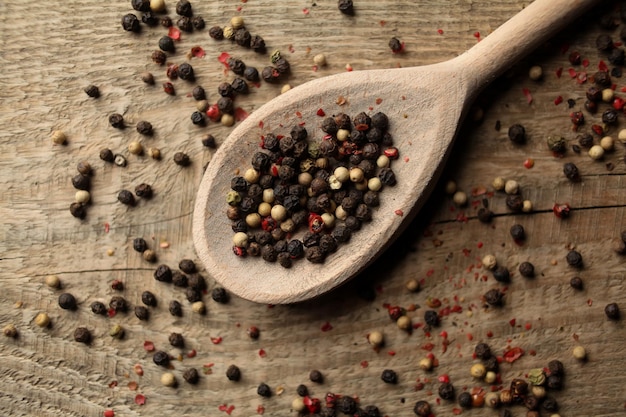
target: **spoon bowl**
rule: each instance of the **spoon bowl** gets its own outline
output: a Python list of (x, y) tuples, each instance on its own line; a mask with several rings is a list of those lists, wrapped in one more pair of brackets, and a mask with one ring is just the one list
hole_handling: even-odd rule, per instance
[[(315, 297), (337, 287), (363, 270), (396, 238), (417, 214), (425, 202), (441, 171), (462, 120), (476, 95), (501, 72), (593, 4), (596, 0), (537, 0), (463, 55), (446, 62), (420, 67), (348, 72), (314, 80), (292, 89), (261, 107), (236, 127), (214, 156), (205, 173), (197, 194), (193, 223), (194, 242), (199, 257), (212, 277), (232, 293), (252, 301), (271, 304), (294, 303)], [(320, 126), (325, 117), (340, 113), (353, 116), (360, 112), (372, 114), (380, 111), (387, 115), (390, 122), (389, 130), (400, 153), (400, 158), (391, 164), (398, 182), (394, 187), (384, 187), (380, 194), (380, 206), (373, 210), (372, 221), (368, 222), (322, 264), (299, 260), (289, 269), (256, 257), (238, 257), (233, 254), (231, 221), (226, 217), (226, 198), (232, 177), (250, 167), (252, 156), (259, 151), (260, 138), (269, 132), (287, 135), (294, 125), (304, 126), (308, 132), (310, 142), (320, 140), (323, 135)]]

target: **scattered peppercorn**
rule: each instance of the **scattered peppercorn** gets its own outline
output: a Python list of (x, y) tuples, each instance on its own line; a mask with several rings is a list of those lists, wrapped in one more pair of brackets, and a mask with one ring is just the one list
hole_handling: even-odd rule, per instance
[(182, 306), (179, 301), (173, 300), (169, 303), (168, 309), (171, 315), (174, 316), (178, 317), (182, 316)]
[(322, 374), (319, 370), (312, 370), (309, 375), (309, 380), (310, 378), (311, 382), (323, 384), (324, 378)]
[(199, 380), (199, 372), (194, 368), (187, 368), (183, 373), (183, 378), (187, 383), (192, 384), (197, 384)]
[(499, 265), (493, 269), (492, 273), (495, 280), (499, 282), (506, 283), (510, 282), (510, 274), (507, 268), (503, 266)]
[(606, 305), (604, 310), (607, 317), (612, 320), (616, 320), (620, 319), (620, 312), (619, 307), (617, 303), (610, 303)]
[(259, 329), (255, 326), (252, 326), (247, 329), (247, 333), (250, 338), (255, 340), (258, 339), (260, 333)]
[(348, 415), (354, 415), (357, 410), (357, 404), (355, 399), (350, 396), (343, 396), (337, 400), (336, 405), (337, 409), (341, 412)]
[(123, 204), (127, 205), (132, 206), (135, 204), (135, 199), (133, 195), (130, 191), (126, 190), (120, 190), (117, 196), (118, 201)]
[(74, 336), (75, 341), (86, 344), (90, 344), (92, 337), (91, 332), (85, 327), (79, 327), (75, 329)]
[(174, 162), (178, 165), (184, 167), (188, 166), (192, 163), (189, 157), (186, 153), (180, 152), (176, 152), (173, 158)]
[(92, 303), (91, 303), (90, 307), (92, 311), (94, 314), (103, 315), (107, 314), (107, 309), (103, 302), (96, 301)]
[(164, 367), (168, 367), (170, 363), (170, 357), (168, 353), (164, 351), (156, 351), (153, 356), (153, 361), (156, 365)]
[(525, 261), (520, 264), (518, 269), (521, 275), (526, 278), (532, 278), (535, 276), (535, 272), (534, 265), (527, 261)]
[(389, 47), (393, 53), (397, 53), (402, 51), (403, 49), (403, 44), (397, 37), (393, 37), (389, 40), (388, 45)]
[(445, 382), (440, 385), (438, 389), (438, 393), (441, 398), (445, 400), (453, 400), (455, 396), (455, 390), (453, 385), (449, 382)]
[(121, 129), (125, 127), (124, 120), (122, 115), (118, 113), (115, 113), (110, 115), (108, 120), (109, 120), (110, 125), (115, 128)]
[(228, 367), (226, 373), (227, 378), (231, 381), (239, 381), (241, 377), (241, 373), (240, 368), (233, 364)]
[(520, 224), (514, 224), (510, 229), (510, 234), (513, 239), (518, 243), (524, 241), (526, 237), (524, 227)]
[(297, 394), (302, 397), (304, 397), (308, 395), (308, 388), (306, 385), (302, 384), (300, 384), (296, 389)]
[(123, 16), (121, 22), (122, 26), (125, 31), (134, 32), (139, 32), (140, 28), (140, 24), (138, 19), (136, 15), (130, 13)]
[(122, 297), (120, 296), (113, 296), (110, 301), (109, 303), (109, 307), (113, 310), (117, 312), (126, 312), (128, 309), (128, 304), (126, 300)]
[(433, 310), (426, 310), (424, 314), (424, 319), (427, 325), (433, 327), (438, 327), (440, 323), (440, 319), (438, 314), (437, 311)]
[(415, 414), (419, 417), (429, 417), (431, 414), (431, 407), (429, 403), (426, 401), (422, 400), (417, 402), (416, 403), (413, 410)]
[(68, 293), (61, 293), (58, 299), (59, 306), (63, 309), (70, 310), (75, 310), (77, 306), (77, 303), (75, 298), (72, 294)]
[(574, 250), (570, 250), (566, 257), (567, 264), (573, 267), (580, 268), (583, 266), (583, 260), (582, 256), (579, 251)]
[(502, 305), (502, 303), (504, 295), (499, 289), (491, 289), (485, 293), (483, 297), (488, 304), (494, 306), (498, 306)]
[(353, 2), (352, 0), (339, 0), (338, 3), (338, 8), (341, 13), (348, 15), (354, 15)]
[(148, 309), (146, 307), (142, 306), (136, 306), (134, 309), (135, 316), (140, 320), (144, 321), (149, 319), (150, 313)]
[(524, 126), (520, 124), (514, 124), (509, 127), (508, 134), (509, 139), (514, 143), (521, 144), (526, 142), (526, 134)]
[(458, 395), (457, 401), (460, 407), (465, 408), (471, 408), (472, 406), (472, 396), (469, 392), (465, 391)]
[(272, 394), (271, 389), (266, 383), (260, 383), (258, 387), (257, 388), (257, 394), (263, 397), (269, 398)]
[(87, 211), (86, 209), (86, 205), (83, 203), (75, 202), (70, 204), (70, 208), (69, 209), (72, 216), (79, 219), (84, 219), (86, 216)]

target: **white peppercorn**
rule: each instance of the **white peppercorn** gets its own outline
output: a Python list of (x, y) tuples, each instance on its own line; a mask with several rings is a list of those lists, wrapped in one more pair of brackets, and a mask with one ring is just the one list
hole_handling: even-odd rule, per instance
[(281, 94), (285, 93), (291, 89), (291, 85), (287, 84), (283, 85), (280, 91)]
[(604, 154), (605, 151), (603, 147), (599, 145), (594, 145), (589, 149), (588, 154), (593, 160), (599, 160), (603, 158)]
[(420, 287), (420, 284), (418, 280), (416, 279), (410, 279), (405, 285), (407, 290), (411, 292), (414, 292), (419, 291)]
[(253, 168), (249, 168), (244, 174), (243, 177), (248, 183), (253, 184), (258, 182), (260, 177), (260, 172)]
[(485, 383), (490, 384), (494, 383), (497, 379), (497, 375), (496, 372), (492, 371), (488, 371), (485, 375), (484, 379)]
[(310, 173), (306, 172), (303, 172), (298, 175), (298, 184), (304, 185), (305, 186), (309, 186), (311, 183), (313, 179), (313, 177)]
[(328, 229), (332, 229), (334, 227), (335, 223), (335, 216), (330, 213), (324, 213), (321, 215), (324, 226), (324, 227)]
[(376, 163), (376, 165), (380, 168), (384, 168), (389, 167), (390, 163), (390, 158), (385, 155), (381, 155), (377, 158)]
[(514, 180), (507, 180), (505, 184), (504, 189), (505, 193), (511, 195), (518, 194), (519, 190), (519, 184)]
[(75, 202), (85, 204), (89, 202), (90, 200), (90, 195), (89, 191), (83, 190), (78, 190), (75, 194)]
[(169, 372), (165, 372), (161, 377), (160, 380), (163, 386), (169, 387), (173, 387), (177, 385), (177, 383), (176, 378), (174, 374)]
[(128, 146), (128, 150), (131, 154), (136, 155), (141, 155), (143, 152), (143, 147), (141, 143), (137, 141), (131, 141)]
[(158, 12), (156, 13), (163, 12), (165, 9), (165, 0), (150, 0), (150, 8), (152, 12)]
[(486, 369), (484, 365), (480, 363), (475, 363), (470, 369), (470, 375), (475, 378), (480, 379), (482, 379), (486, 374)]
[(35, 318), (35, 324), (40, 327), (44, 328), (49, 326), (50, 322), (50, 318), (47, 313), (43, 312), (40, 312)]
[(543, 71), (541, 66), (535, 65), (536, 66), (532, 66), (529, 70), (529, 78), (534, 81), (536, 81), (540, 80), (543, 76)]
[(615, 94), (615, 93), (611, 88), (607, 88), (602, 90), (602, 101), (607, 102), (605, 103), (610, 103), (613, 101)]
[(233, 241), (234, 246), (243, 248), (247, 247), (248, 243), (248, 236), (246, 233), (242, 232), (237, 232), (233, 237), (232, 241)]
[(524, 200), (522, 206), (522, 212), (528, 213), (533, 211), (533, 205), (531, 201), (529, 200)]
[(261, 220), (262, 222), (261, 215), (258, 213), (251, 213), (246, 216), (245, 221), (249, 228), (257, 228), (261, 226)]
[(573, 356), (578, 360), (585, 360), (587, 356), (586, 349), (582, 346), (578, 345), (580, 346), (576, 346), (573, 350)]
[(53, 288), (59, 288), (60, 286), (60, 280), (58, 276), (56, 275), (49, 275), (45, 277), (45, 283), (48, 287)]
[(193, 312), (200, 314), (204, 314), (206, 311), (206, 307), (204, 302), (202, 301), (197, 301), (193, 303), (192, 303), (191, 307)]
[(445, 186), (445, 193), (449, 195), (453, 195), (457, 190), (457, 185), (455, 181), (450, 180), (450, 181), (447, 182)]
[(412, 323), (410, 317), (403, 315), (404, 316), (400, 316), (397, 320), (396, 323), (398, 327), (399, 328), (403, 330), (408, 330), (412, 328)]
[(325, 55), (320, 53), (320, 54), (315, 55), (313, 58), (313, 62), (315, 66), (321, 67), (326, 65), (326, 59)]
[(378, 331), (374, 331), (368, 334), (368, 341), (372, 346), (377, 347), (382, 346), (384, 342), (384, 337), (382, 333)]
[(433, 368), (433, 361), (430, 357), (426, 357), (420, 360), (418, 365), (421, 370), (426, 371), (431, 371)]
[(60, 130), (56, 130), (52, 132), (52, 142), (56, 144), (61, 145), (65, 144), (67, 142), (67, 138), (64, 132)]
[(350, 131), (346, 129), (339, 129), (336, 134), (337, 140), (341, 141), (341, 142), (345, 141), (350, 138)]
[(18, 333), (17, 328), (12, 324), (8, 324), (3, 327), (3, 334), (7, 337), (13, 338), (17, 337)]
[(159, 148), (149, 148), (148, 153), (152, 159), (159, 160), (161, 157), (161, 153)]
[(504, 190), (505, 186), (505, 179), (502, 177), (497, 177), (493, 180), (492, 184), (493, 188), (497, 191), (500, 191)]
[(229, 127), (234, 125), (235, 120), (233, 115), (227, 114), (223, 114), (221, 117), (220, 121), (223, 126)]
[(458, 206), (462, 206), (466, 205), (468, 201), (468, 197), (466, 193), (462, 191), (456, 191), (453, 195), (452, 199), (454, 203)]
[(299, 413), (303, 412), (306, 408), (306, 407), (302, 398), (298, 397), (296, 397), (292, 402), (291, 406), (292, 410), (298, 413)]
[(286, 209), (283, 205), (277, 204), (278, 205), (274, 205), (271, 209), (271, 214), (270, 214), (273, 219), (279, 222), (280, 222), (286, 219), (288, 214)]
[(334, 171), (333, 174), (337, 181), (343, 183), (349, 180), (350, 178), (350, 172), (346, 167), (340, 166), (341, 167), (337, 167)]
[(614, 140), (612, 136), (603, 136), (600, 141), (600, 145), (604, 150), (605, 151), (609, 152), (613, 150), (614, 148)]
[(233, 16), (230, 21), (230, 23), (233, 29), (238, 29), (244, 27), (244, 19), (240, 16)]

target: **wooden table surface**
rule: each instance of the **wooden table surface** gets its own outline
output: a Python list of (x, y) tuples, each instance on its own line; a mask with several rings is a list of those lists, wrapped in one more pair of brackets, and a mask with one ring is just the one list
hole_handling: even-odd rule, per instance
[[(208, 275), (207, 315), (193, 313), (182, 289), (155, 281), (152, 273), (161, 262), (176, 269), (181, 258), (196, 259), (191, 237), (191, 220), (197, 186), (215, 150), (203, 147), (201, 138), (211, 132), (219, 145), (232, 129), (212, 122), (202, 129), (189, 121), (196, 104), (190, 94), (193, 85), (175, 80), (176, 96), (164, 94), (165, 70), (149, 59), (166, 30), (159, 25), (134, 34), (122, 31), (120, 17), (132, 11), (129, 1), (95, 2), (83, 0), (41, 2), (29, 0), (0, 2), (2, 85), (0, 108), (0, 324), (16, 326), (18, 337), (0, 337), (0, 416), (101, 416), (110, 409), (118, 416), (184, 415), (211, 416), (295, 415), (292, 406), (298, 384), (307, 384), (311, 397), (323, 399), (327, 392), (358, 397), (361, 406), (376, 405), (386, 416), (410, 416), (416, 400), (429, 400), (436, 416), (452, 416), (459, 404), (438, 399), (439, 378), (448, 375), (458, 393), (480, 387), (489, 392), (492, 386), (469, 376), (474, 345), (486, 341), (497, 356), (516, 346), (525, 354), (513, 363), (502, 362), (496, 390), (557, 358), (565, 364), (564, 390), (549, 393), (560, 403), (560, 415), (619, 416), (626, 411), (623, 345), (626, 337), (623, 321), (609, 321), (603, 312), (606, 304), (616, 302), (624, 307), (624, 258), (612, 251), (612, 242), (626, 229), (624, 148), (616, 136), (626, 125), (624, 115), (605, 133), (616, 138), (616, 149), (599, 162), (572, 150), (577, 134), (593, 131), (608, 103), (593, 115), (584, 110), (585, 92), (592, 82), (578, 83), (569, 72), (593, 74), (608, 58), (595, 47), (596, 36), (605, 32), (620, 41), (619, 1), (607, 1), (498, 80), (478, 99), (477, 108), (463, 126), (441, 182), (423, 211), (395, 245), (366, 272), (343, 287), (314, 301), (288, 306), (259, 305), (234, 297), (226, 305), (213, 302), (209, 291), (218, 285)], [(193, 46), (204, 47), (206, 57), (189, 59), (211, 102), (216, 100), (218, 83), (234, 79), (217, 58), (224, 51), (260, 69), (269, 64), (269, 53), (278, 49), (291, 63), (291, 73), (282, 83), (253, 86), (249, 95), (236, 98), (236, 105), (249, 113), (279, 93), (284, 84), (294, 85), (342, 71), (429, 64), (452, 58), (467, 49), (531, 2), (517, 0), (391, 1), (355, 0), (355, 16), (340, 14), (335, 0), (289, 2), (235, 1), (193, 2), (194, 13), (204, 17), (208, 28), (183, 35), (169, 61), (182, 64)], [(135, 307), (147, 289), (159, 300), (148, 321), (139, 321), (132, 312), (111, 317), (93, 315), (89, 304), (122, 295)], [(208, 27), (228, 25), (232, 16), (242, 16), (249, 31), (266, 39), (268, 54), (259, 54), (230, 42), (210, 39)], [(71, 179), (82, 159), (93, 165), (92, 202), (83, 221), (71, 217), (68, 207), (75, 197)], [(533, 213), (515, 214), (506, 208), (504, 192), (493, 192), (492, 181), (497, 176), (518, 181), (523, 197), (533, 202)], [(153, 185), (155, 197), (130, 208), (117, 202), (117, 191), (145, 182)], [(178, 388), (161, 386), (164, 369), (154, 364), (144, 341), (170, 353)], [(498, 284), (480, 262), (489, 253), (512, 272), (509, 285)], [(405, 307), (416, 328), (411, 332), (401, 331), (389, 317), (386, 305)], [(162, 150), (162, 161), (128, 154), (127, 146), (133, 139)], [(131, 245), (135, 237), (144, 237), (158, 255), (158, 264), (146, 263)], [(470, 196), (470, 204), (459, 209), (442, 189), (449, 179)], [(482, 298), (487, 289), (507, 286), (503, 307), (487, 307)], [(526, 126), (528, 143), (516, 146), (507, 137), (508, 127), (516, 122)], [(102, 147), (127, 156), (128, 166), (118, 167), (98, 159)], [(425, 333), (423, 314), (430, 307), (442, 312), (441, 326)], [(562, 135), (569, 147), (559, 158), (545, 145), (549, 135)], [(75, 312), (60, 309), (57, 298), (62, 291), (74, 294), (80, 304)], [(496, 215), (490, 225), (479, 222), (475, 213), (485, 199)], [(584, 256), (583, 269), (568, 267), (564, 257), (574, 247)], [(573, 184), (562, 174), (565, 161), (577, 164), (582, 180)], [(74, 329), (84, 325), (94, 334), (90, 346), (74, 341)], [(523, 225), (528, 238), (521, 244), (513, 243), (508, 230), (515, 222)], [(516, 268), (523, 260), (535, 264), (536, 278), (522, 278)], [(373, 330), (385, 334), (385, 346), (375, 351), (366, 340)], [(431, 373), (420, 370), (417, 363), (431, 352), (439, 363)], [(193, 366), (200, 371), (201, 379), (195, 387), (183, 381), (182, 373)], [(122, 113), (129, 127), (120, 131), (108, 125), (109, 114)], [(143, 119), (154, 124), (154, 136), (139, 136), (134, 125)], [(551, 212), (555, 203), (570, 203), (571, 217), (562, 220)], [(185, 349), (171, 348), (167, 338), (172, 331), (185, 335)], [(183, 317), (171, 317), (166, 306), (175, 298), (183, 303)], [(173, 163), (173, 154), (186, 151), (193, 163), (184, 169)], [(231, 363), (241, 368), (242, 380), (231, 383), (224, 374)], [(398, 384), (385, 384), (380, 378), (384, 368), (398, 372)], [(529, 80), (528, 69), (537, 64), (545, 70), (542, 82)], [(569, 114), (583, 110), (586, 122), (575, 132)], [(57, 129), (67, 134), (67, 146), (53, 145), (50, 135)], [(52, 318), (48, 329), (35, 326), (34, 317), (44, 311)], [(394, 35), (404, 43), (404, 53), (393, 54), (387, 44)], [(619, 26), (604, 30), (597, 22), (608, 12)], [(585, 346), (589, 360), (582, 362), (571, 356), (574, 346)], [(462, 416), (498, 415), (493, 409), (462, 410)], [(255, 391), (262, 381), (272, 387), (272, 398), (261, 398)], [(93, 100), (82, 91), (89, 83), (99, 86), (101, 97)], [(43, 282), (48, 275), (58, 275), (63, 289), (51, 289)], [(114, 323), (127, 329), (122, 341), (108, 336)], [(139, 79), (143, 71), (153, 72), (157, 84), (149, 87)], [(585, 282), (582, 292), (571, 288), (568, 281), (577, 274)], [(421, 291), (410, 293), (404, 285), (411, 278), (422, 282)], [(588, 65), (571, 65), (568, 56), (577, 50)], [(315, 70), (312, 56), (325, 54), (328, 64)], [(313, 368), (325, 375), (321, 384), (308, 381)], [(261, 329), (258, 341), (247, 336), (250, 325)], [(514, 416), (526, 415), (525, 407), (510, 406)], [(614, 76), (617, 96), (626, 82)], [(111, 289), (114, 279), (124, 283), (122, 292)], [(136, 404), (136, 394), (145, 396), (145, 405)], [(169, 0), (168, 13), (174, 18), (174, 1)], [(134, 372), (135, 364), (143, 367), (143, 377)]]

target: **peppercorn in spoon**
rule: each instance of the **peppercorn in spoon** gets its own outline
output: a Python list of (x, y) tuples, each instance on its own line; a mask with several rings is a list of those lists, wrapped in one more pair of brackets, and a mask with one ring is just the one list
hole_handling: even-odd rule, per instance
[[(599, 0), (536, 0), (526, 8), (464, 54), (443, 63), (419, 67), (348, 72), (318, 79), (294, 88), (256, 110), (234, 130), (215, 154), (205, 173), (197, 195), (193, 223), (194, 242), (199, 256), (209, 274), (231, 292), (243, 298), (261, 303), (280, 304), (297, 302), (312, 298), (331, 290), (356, 275), (370, 264), (402, 231), (416, 215), (426, 200), (440, 173), (462, 120), (477, 94), (501, 73)], [(372, 115), (381, 112), (388, 116), (390, 133), (401, 157), (391, 164), (398, 184), (382, 187), (379, 206), (372, 209), (372, 218), (321, 263), (298, 260), (289, 268), (251, 256), (236, 256), (233, 252), (233, 230), (227, 214), (226, 198), (231, 189), (232, 175), (241, 175), (250, 167), (253, 156), (260, 151), (261, 138), (271, 133), (288, 136), (293, 126), (304, 127), (308, 133), (308, 141), (320, 143), (325, 134), (320, 128), (325, 115), (347, 114), (353, 116), (362, 112)], [(241, 231), (239, 246), (235, 251), (242, 255), (247, 244), (245, 232)], [(290, 238), (302, 238), (304, 226)]]

